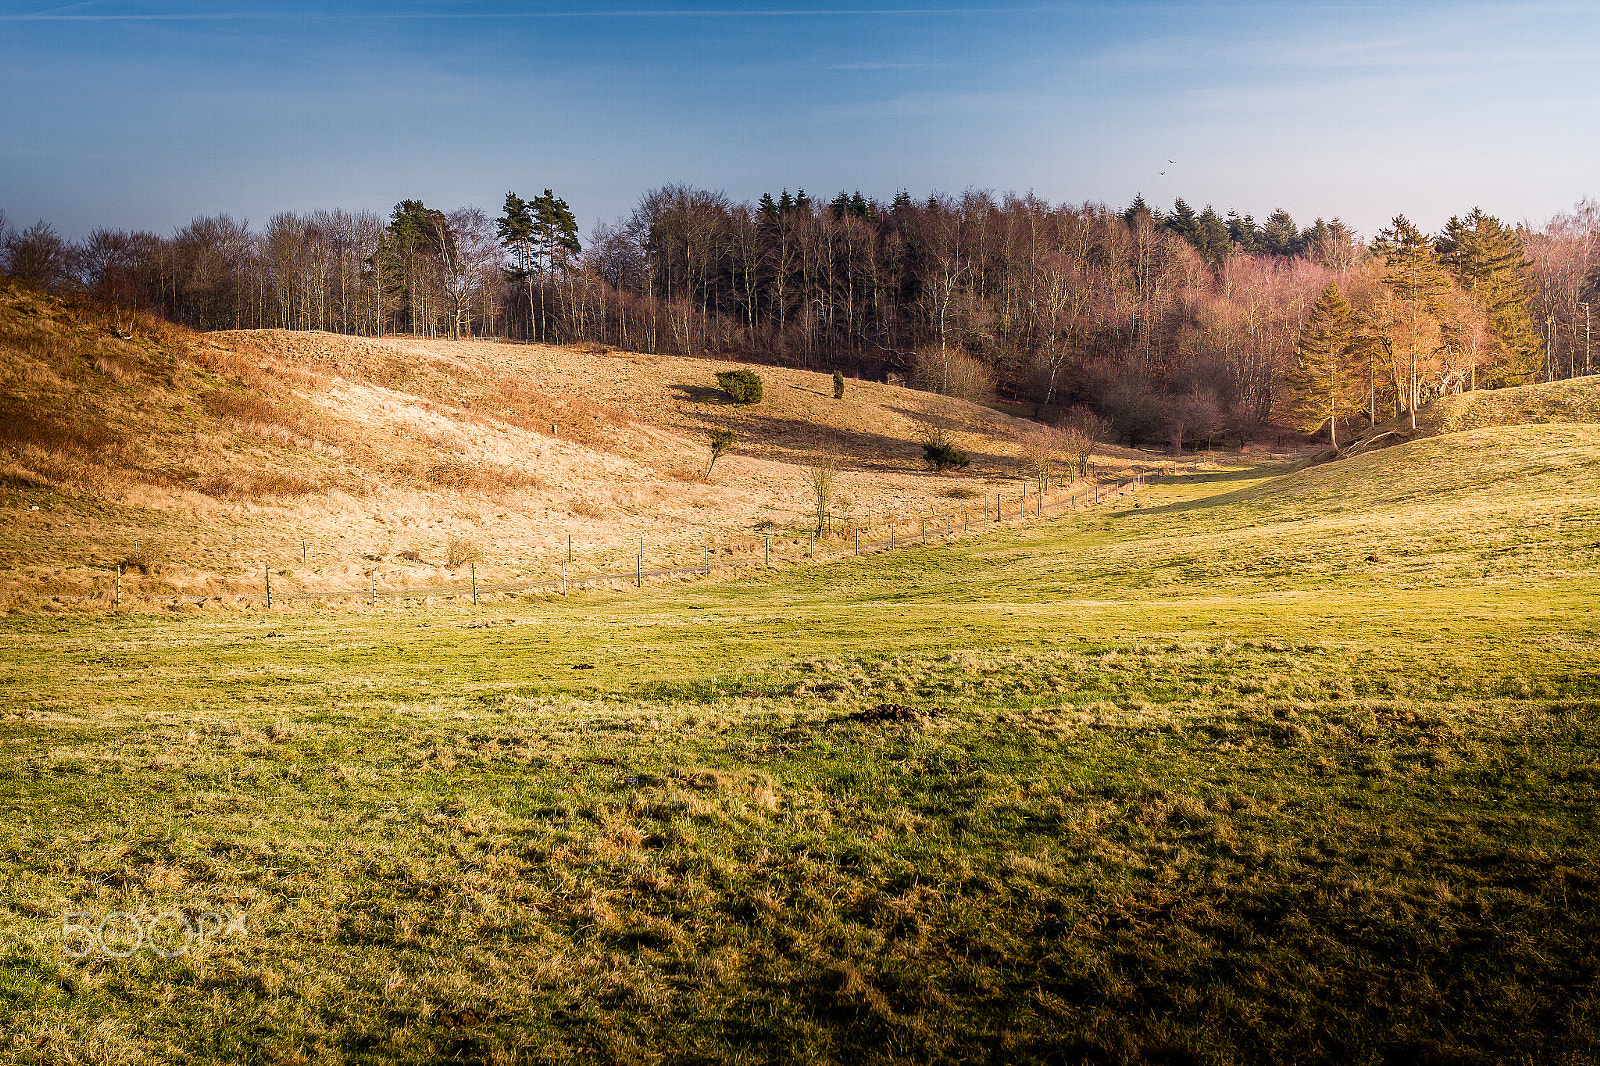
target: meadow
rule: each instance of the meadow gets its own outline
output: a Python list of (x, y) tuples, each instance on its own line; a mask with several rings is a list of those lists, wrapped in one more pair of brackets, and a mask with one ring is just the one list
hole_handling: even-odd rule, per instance
[[(1157, 482), (1116, 507), (813, 568), (466, 609), (7, 615), (0, 624), (0, 1062), (652, 1062), (1587, 1063), (1600, 1056), (1600, 846), (1595, 839), (1600, 754), (1600, 426), (1547, 424), (1452, 433), (1306, 470), (1243, 464)], [(80, 959), (64, 915), (100, 934)], [(141, 912), (151, 942), (126, 951)]]

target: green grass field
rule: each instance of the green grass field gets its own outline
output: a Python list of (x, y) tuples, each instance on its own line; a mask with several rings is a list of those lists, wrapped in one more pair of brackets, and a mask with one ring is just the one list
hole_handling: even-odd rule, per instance
[[(0, 1062), (674, 1062), (1585, 1063), (1600, 1057), (1600, 616), (1600, 426), (1546, 425), (1443, 436), (1296, 473), (1239, 467), (1153, 484), (1128, 506), (810, 570), (470, 610), (6, 617), (0, 632)], [(109, 920), (101, 938), (118, 953), (135, 944), (126, 912), (144, 913), (154, 942), (116, 959), (63, 927)], [(175, 914), (243, 916), (192, 940)]]

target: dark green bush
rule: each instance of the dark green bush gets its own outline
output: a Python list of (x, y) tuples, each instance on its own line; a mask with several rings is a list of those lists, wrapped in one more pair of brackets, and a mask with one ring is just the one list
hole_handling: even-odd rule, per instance
[(948, 443), (937, 443), (924, 441), (922, 445), (924, 454), (924, 461), (937, 472), (942, 472), (947, 469), (962, 469), (970, 465), (970, 458), (966, 452)]
[(708, 463), (707, 476), (709, 478), (714, 462), (737, 440), (737, 432), (729, 428), (718, 428), (712, 430), (710, 434), (710, 462)]
[(742, 369), (719, 372), (716, 376), (719, 384), (737, 403), (744, 404), (760, 403), (763, 394), (762, 379), (752, 371)]
[(832, 375), (833, 379), (833, 397), (837, 400), (843, 398), (845, 385), (845, 380), (842, 372), (835, 370)]
[(925, 422), (919, 427), (918, 437), (923, 449), (924, 461), (938, 473), (948, 469), (962, 469), (970, 465), (970, 459), (965, 451), (956, 446), (949, 430), (936, 422)]

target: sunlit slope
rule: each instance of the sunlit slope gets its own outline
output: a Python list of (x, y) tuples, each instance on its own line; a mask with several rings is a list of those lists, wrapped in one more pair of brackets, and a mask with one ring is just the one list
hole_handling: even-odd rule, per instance
[(1487, 584), (1505, 588), (1593, 588), (1600, 571), (1600, 426), (1552, 425), (1500, 428), (1427, 439), (1337, 463), (1285, 474), (1272, 467), (1239, 468), (1158, 481), (1118, 508), (917, 553), (903, 564), (871, 563), (836, 573), (796, 574), (788, 591), (816, 602), (873, 599), (1043, 606), (1091, 605), (1099, 613), (1115, 603), (1142, 602), (1158, 613), (1161, 603), (1189, 597), (1296, 600), (1327, 589), (1380, 597), (1410, 590), (1474, 589)]
[[(646, 568), (699, 561), (707, 544), (752, 554), (757, 526), (802, 537), (815, 519), (807, 466), (824, 455), (840, 469), (830, 502), (839, 522), (920, 515), (1015, 488), (1014, 431), (1022, 422), (974, 403), (853, 379), (836, 399), (830, 374), (759, 366), (767, 392), (761, 404), (740, 407), (716, 386), (716, 372), (737, 364), (620, 352), (594, 345), (556, 347), (471, 340), (364, 338), (274, 330), (199, 334), (85, 301), (63, 299), (0, 283), (0, 606), (107, 595), (109, 568), (128, 561), (124, 602), (143, 605), (187, 595), (240, 604), (272, 567), (282, 592), (390, 588), (451, 585), (465, 544), (486, 584), (550, 577), (570, 552), (577, 572), (622, 568), (640, 536), (651, 546)], [(959, 477), (933, 475), (920, 463), (919, 426), (936, 421), (974, 458)], [(708, 430), (734, 427), (739, 439), (708, 477)], [(1100, 468), (1112, 471), (1145, 459), (1128, 450), (1103, 448)]]
[(1358, 453), (1368, 446), (1390, 446), (1401, 441), (1492, 427), (1562, 423), (1600, 424), (1600, 374), (1502, 389), (1478, 390), (1440, 397), (1422, 405), (1416, 413), (1415, 428), (1408, 413), (1359, 432), (1353, 450)]
[(1587, 376), (1567, 380), (1494, 390), (1480, 390), (1440, 398), (1418, 411), (1419, 430), (1433, 435), (1496, 426), (1551, 423), (1600, 423), (1600, 376)]

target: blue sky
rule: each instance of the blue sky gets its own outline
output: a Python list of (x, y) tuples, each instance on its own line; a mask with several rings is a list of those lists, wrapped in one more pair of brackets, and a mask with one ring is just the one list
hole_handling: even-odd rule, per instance
[(1541, 220), (1600, 190), (1600, 4), (936, 3), (745, 4), (716, 0), (606, 0), (594, 4), (400, 0), (388, 3), (106, 1), (54, 5), (0, 0), (0, 206), (16, 225), (43, 217), (72, 237), (99, 225), (169, 231), (196, 215), (225, 211), (259, 224), (276, 211), (338, 206), (387, 212), (402, 197), (449, 209), (471, 203), (496, 211), (507, 189), (529, 196), (549, 186), (569, 201), (583, 226), (628, 212), (644, 190), (673, 181), (723, 190), (738, 200), (799, 186), (827, 198), (843, 188), (886, 200), (897, 191), (1032, 190), (1053, 202), (1099, 200), (1121, 207), (1137, 193), (1165, 208), (1175, 197), (1263, 215), (1281, 205), (1302, 222), (1338, 215), (1368, 235), (1402, 211), (1428, 230), (1477, 204), (1507, 220)]

